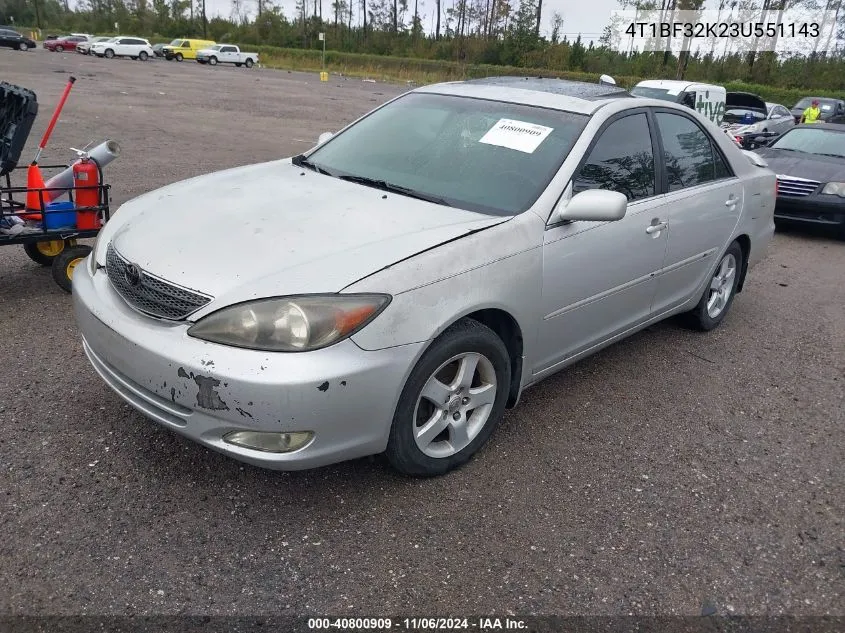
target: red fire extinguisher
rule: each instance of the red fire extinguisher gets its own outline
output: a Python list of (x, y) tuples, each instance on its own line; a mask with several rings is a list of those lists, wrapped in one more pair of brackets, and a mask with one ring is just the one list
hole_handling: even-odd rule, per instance
[(99, 173), (99, 168), (95, 161), (84, 151), (71, 148), (81, 158), (72, 167), (73, 174), (77, 221), (77, 228), (81, 230), (100, 228), (101, 224), (98, 208), (100, 204)]

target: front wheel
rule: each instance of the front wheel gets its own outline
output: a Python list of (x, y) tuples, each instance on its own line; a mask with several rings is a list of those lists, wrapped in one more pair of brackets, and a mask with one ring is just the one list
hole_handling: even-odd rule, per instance
[(56, 257), (52, 264), (52, 275), (57, 284), (64, 290), (69, 293), (72, 291), (72, 278), (75, 268), (91, 253), (92, 247), (85, 245), (76, 245), (65, 249)]
[(215, 56), (211, 56), (208, 61), (209, 64), (213, 66), (218, 64), (218, 60)]
[(182, 62), (184, 59), (183, 55), (180, 53), (179, 53), (175, 55), (175, 59), (179, 62)]
[(503, 416), (510, 385), (511, 373), (510, 359), (504, 343), (491, 329), (473, 319), (464, 319), (447, 329), (424, 354), (411, 373), (401, 394), (391, 427), (386, 456), (394, 468), (407, 475), (420, 476), (442, 475), (464, 464), (484, 445)]
[(138, 59), (141, 61), (147, 61), (149, 56), (148, 55), (145, 51), (141, 51), (139, 54)]
[(247, 59), (244, 63), (244, 64), (246, 67), (247, 68), (252, 68), (254, 64), (253, 60), (251, 59)]
[(64, 47), (60, 45), (58, 45), (55, 47), (55, 51), (60, 53), (64, 51)]
[(115, 55), (114, 51), (112, 49), (108, 49), (104, 52), (104, 56), (109, 59), (112, 59)]
[(27, 51), (30, 49), (29, 48), (26, 42), (20, 42), (18, 46), (19, 50), (22, 51)]
[(741, 247), (737, 242), (733, 242), (721, 258), (699, 302), (695, 308), (684, 315), (687, 325), (695, 329), (703, 331), (709, 331), (717, 327), (725, 317), (735, 297), (736, 291), (743, 266), (744, 257)]

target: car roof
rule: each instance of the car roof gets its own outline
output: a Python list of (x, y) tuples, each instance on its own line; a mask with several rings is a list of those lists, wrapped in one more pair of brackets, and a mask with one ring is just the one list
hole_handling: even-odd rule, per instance
[(418, 88), (413, 92), (421, 92), (479, 98), (557, 109), (582, 114), (591, 114), (608, 101), (624, 98), (636, 98), (627, 91), (617, 86), (552, 78), (508, 76), (432, 84)]

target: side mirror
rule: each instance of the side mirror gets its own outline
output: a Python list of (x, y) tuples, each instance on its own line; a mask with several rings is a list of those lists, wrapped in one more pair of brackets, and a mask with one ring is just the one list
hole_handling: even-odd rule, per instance
[(621, 219), (626, 215), (628, 199), (624, 194), (608, 190), (594, 189), (580, 192), (567, 201), (561, 203), (556, 215), (556, 221), (616, 221)]
[(333, 137), (333, 133), (331, 132), (325, 132), (321, 134), (320, 134), (318, 138), (318, 145), (325, 143), (327, 141)]
[(606, 74), (604, 74), (600, 76), (599, 83), (601, 85), (616, 85), (616, 83), (614, 79), (610, 76)]

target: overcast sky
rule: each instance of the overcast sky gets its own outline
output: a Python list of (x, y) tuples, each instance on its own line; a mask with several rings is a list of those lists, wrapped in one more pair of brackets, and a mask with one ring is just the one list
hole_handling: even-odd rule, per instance
[[(553, 12), (558, 11), (563, 17), (563, 25), (561, 35), (566, 34), (569, 39), (574, 39), (580, 32), (585, 43), (592, 39), (597, 40), (605, 26), (610, 22), (610, 11), (621, 8), (616, 0), (591, 0), (590, 5), (561, 0), (543, 0), (543, 33), (549, 35)], [(206, 8), (209, 18), (219, 14), (225, 18), (231, 15), (231, 0), (206, 0)], [(419, 9), (426, 30), (432, 30), (435, 6), (435, 0), (419, 0)], [(276, 4), (281, 7), (286, 17), (291, 18), (295, 15), (295, 0), (275, 0)], [(326, 19), (331, 11), (332, 0), (323, 0), (323, 14)], [(256, 4), (255, 0), (242, 0), (254, 15)], [(443, 0), (443, 11), (452, 6), (452, 0)], [(355, 4), (355, 15), (357, 20), (359, 0), (353, 0)], [(410, 11), (413, 11), (413, 0), (409, 0)]]

